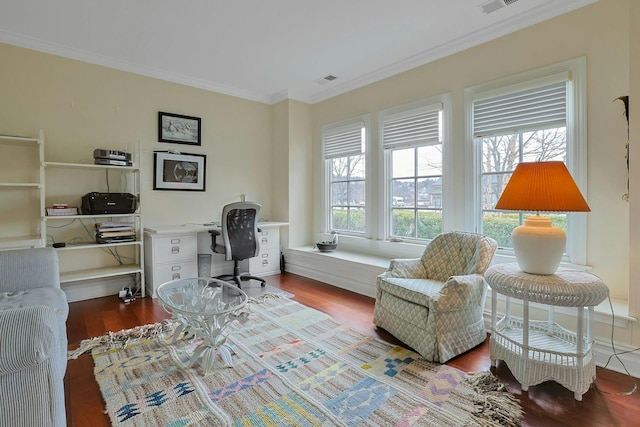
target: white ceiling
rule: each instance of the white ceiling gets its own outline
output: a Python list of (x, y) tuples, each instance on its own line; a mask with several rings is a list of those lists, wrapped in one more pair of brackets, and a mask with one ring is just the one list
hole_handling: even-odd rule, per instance
[[(481, 6), (489, 0), (325, 0), (318, 2), (298, 0), (0, 0), (0, 42), (11, 44), (270, 104), (288, 98), (314, 103), (429, 62), (589, 4), (598, 0), (518, 0), (489, 14), (482, 13)], [(321, 84), (317, 82), (329, 74), (338, 76), (333, 82)]]

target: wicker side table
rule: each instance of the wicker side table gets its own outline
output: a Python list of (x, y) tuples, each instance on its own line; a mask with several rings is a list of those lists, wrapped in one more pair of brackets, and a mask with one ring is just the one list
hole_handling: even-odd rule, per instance
[[(553, 275), (546, 276), (529, 274), (521, 271), (517, 264), (499, 264), (489, 268), (484, 276), (492, 290), (492, 321), (490, 345), (490, 355), (492, 366), (496, 366), (497, 360), (503, 360), (520, 383), (523, 391), (527, 391), (529, 386), (539, 384), (548, 380), (554, 380), (573, 392), (576, 400), (581, 401), (583, 394), (587, 392), (596, 375), (595, 362), (592, 352), (593, 337), (591, 327), (593, 308), (608, 297), (608, 288), (600, 279), (591, 274), (574, 270), (560, 269)], [(556, 306), (577, 307), (577, 328), (575, 333), (565, 329), (554, 321), (554, 310)], [(548, 306), (548, 321), (529, 320), (529, 302), (541, 303)], [(523, 308), (523, 319), (511, 317), (511, 298), (522, 300)], [(505, 315), (498, 321), (497, 308), (497, 293), (507, 296)]]

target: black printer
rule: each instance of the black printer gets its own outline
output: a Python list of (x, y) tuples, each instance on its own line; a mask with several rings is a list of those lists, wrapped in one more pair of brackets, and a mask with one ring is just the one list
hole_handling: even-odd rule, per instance
[(133, 213), (137, 210), (139, 198), (129, 193), (106, 193), (92, 192), (84, 195), (81, 202), (81, 213), (85, 215), (110, 214), (128, 214)]

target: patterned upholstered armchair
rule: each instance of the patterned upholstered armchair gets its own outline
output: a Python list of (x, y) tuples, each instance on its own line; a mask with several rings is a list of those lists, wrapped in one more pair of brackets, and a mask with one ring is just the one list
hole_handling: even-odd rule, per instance
[(484, 342), (486, 335), (483, 316), (486, 287), (483, 275), (491, 262), (497, 246), (495, 240), (479, 234), (462, 232), (447, 232), (439, 235), (428, 244), (421, 258), (392, 260), (389, 269), (377, 278), (377, 294), (374, 313), (374, 323), (383, 328), (419, 353), (427, 360), (442, 363)]

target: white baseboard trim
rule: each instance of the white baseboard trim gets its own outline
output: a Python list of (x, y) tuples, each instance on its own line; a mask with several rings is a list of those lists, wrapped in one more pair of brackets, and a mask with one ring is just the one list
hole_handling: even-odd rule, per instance
[(117, 277), (109, 278), (93, 281), (87, 281), (62, 284), (61, 288), (67, 296), (68, 302), (74, 302), (113, 295), (115, 298), (124, 286), (132, 287), (132, 281), (129, 277), (119, 276)]
[[(633, 377), (640, 378), (640, 357), (637, 356), (640, 354), (640, 349), (630, 347), (626, 345), (615, 343), (615, 349), (618, 355), (617, 357), (612, 357), (606, 368), (619, 373), (626, 374), (625, 368)], [(608, 359), (613, 353), (611, 342), (607, 342), (596, 338), (593, 347), (597, 367), (604, 367)], [(622, 392), (626, 390), (617, 390), (614, 392)], [(630, 388), (634, 385), (630, 382)]]

